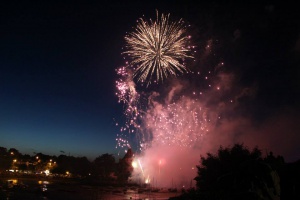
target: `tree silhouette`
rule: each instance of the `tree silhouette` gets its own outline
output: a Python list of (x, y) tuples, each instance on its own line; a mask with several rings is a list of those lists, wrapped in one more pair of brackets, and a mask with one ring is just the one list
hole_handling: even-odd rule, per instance
[(10, 157), (8, 152), (6, 148), (2, 147), (0, 147), (0, 175), (2, 171), (6, 171), (11, 166), (12, 162), (12, 158)]
[(127, 152), (122, 159), (119, 160), (117, 172), (118, 180), (119, 182), (123, 183), (127, 182), (129, 177), (130, 177), (133, 170), (132, 164), (133, 158), (133, 153), (131, 149), (128, 149)]
[(0, 147), (0, 156), (6, 156), (8, 154), (7, 150), (8, 149), (4, 147)]
[(13, 156), (16, 156), (17, 157), (21, 155), (21, 154), (18, 150), (14, 148), (10, 148), (8, 151), (9, 154)]
[(94, 162), (95, 170), (96, 174), (102, 178), (106, 179), (106, 180), (110, 178), (111, 173), (115, 172), (115, 168), (116, 162), (115, 164), (115, 159), (112, 154), (106, 154), (108, 153), (104, 154), (103, 154), (95, 159)]
[(216, 156), (208, 152), (207, 157), (201, 157), (201, 163), (198, 167), (198, 175), (195, 179), (197, 188), (197, 198), (206, 199), (249, 199), (264, 199), (273, 200), (280, 198), (280, 192), (279, 177), (276, 171), (272, 169), (270, 165), (265, 162), (261, 155), (261, 151), (255, 147), (251, 152), (241, 144), (237, 144), (230, 148), (226, 148), (220, 147)]

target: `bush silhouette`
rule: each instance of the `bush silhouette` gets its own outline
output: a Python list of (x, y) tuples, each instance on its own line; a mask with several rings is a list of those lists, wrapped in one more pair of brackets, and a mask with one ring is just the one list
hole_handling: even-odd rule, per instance
[(262, 158), (261, 151), (255, 147), (251, 152), (241, 144), (236, 144), (231, 148), (226, 148), (220, 147), (216, 156), (208, 152), (207, 157), (201, 157), (200, 164), (198, 167), (198, 174), (195, 179), (197, 188), (193, 199), (207, 199), (211, 200), (216, 199), (243, 199), (247, 200), (258, 199), (262, 199), (271, 200), (280, 199), (280, 192), (279, 177), (276, 171)]

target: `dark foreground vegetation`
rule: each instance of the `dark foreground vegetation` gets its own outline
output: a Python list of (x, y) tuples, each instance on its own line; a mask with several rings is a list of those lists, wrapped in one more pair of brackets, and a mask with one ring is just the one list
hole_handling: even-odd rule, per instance
[(283, 156), (274, 156), (271, 151), (266, 157), (262, 156), (261, 150), (254, 148), (251, 152), (247, 148), (240, 144), (236, 144), (231, 148), (226, 148), (220, 147), (216, 155), (208, 153), (206, 157), (201, 157), (200, 164), (198, 167), (198, 173), (196, 179), (196, 187), (184, 192), (181, 196), (172, 198), (172, 199), (183, 200), (201, 199), (202, 200), (287, 200), (293, 200), (300, 199), (300, 160), (293, 163), (285, 163)]
[[(47, 199), (129, 199), (134, 197), (140, 199), (146, 198), (149, 199), (161, 198), (161, 196), (155, 196), (155, 192), (163, 192), (156, 188), (152, 188), (148, 185), (138, 185), (130, 182), (130, 176), (133, 169), (131, 165), (133, 154), (130, 149), (125, 156), (117, 162), (113, 156), (109, 154), (104, 154), (98, 157), (92, 163), (85, 157), (75, 157), (63, 155), (57, 156), (50, 156), (39, 153), (33, 156), (23, 155), (17, 150), (13, 148), (8, 150), (0, 146), (0, 199), (25, 199), (36, 199), (43, 198), (47, 195)], [(274, 200), (285, 199), (289, 200), (300, 199), (300, 160), (293, 163), (285, 163), (283, 156), (275, 156), (270, 151), (266, 156), (262, 156), (262, 152), (257, 148), (250, 150), (239, 143), (231, 147), (226, 148), (220, 147), (216, 154), (208, 153), (205, 157), (201, 157), (200, 164), (197, 166), (198, 172), (195, 178), (196, 183), (196, 187), (180, 191), (182, 193), (170, 194), (177, 191), (167, 191), (166, 195), (171, 199), (184, 200), (191, 200), (195, 199), (208, 200)], [(146, 191), (151, 192), (141, 196), (141, 191)], [(18, 184), (13, 183), (12, 180), (19, 180)], [(111, 198), (114, 195), (120, 195), (115, 198)]]

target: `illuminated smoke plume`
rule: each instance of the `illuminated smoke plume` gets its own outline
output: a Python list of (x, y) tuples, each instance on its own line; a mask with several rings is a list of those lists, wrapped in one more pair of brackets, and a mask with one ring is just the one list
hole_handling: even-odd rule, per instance
[[(216, 82), (211, 75), (203, 76), (197, 73), (191, 75), (195, 79), (201, 79), (207, 83), (207, 89), (194, 87), (189, 81), (181, 80), (172, 81), (162, 90), (145, 92), (138, 91), (129, 73), (125, 73), (121, 68), (119, 70), (121, 77), (117, 82), (118, 96), (125, 106), (124, 113), (127, 118), (125, 125), (120, 127), (121, 134), (117, 138), (118, 147), (125, 147), (134, 148), (136, 151), (134, 164), (135, 168), (132, 178), (133, 180), (145, 182), (159, 186), (172, 186), (181, 187), (185, 185), (187, 187), (194, 186), (195, 169), (204, 146), (207, 147), (206, 138), (215, 127), (219, 120), (219, 112), (232, 105), (234, 100), (228, 99), (226, 103), (221, 103), (215, 99), (222, 96), (221, 92), (226, 92), (230, 86), (232, 77), (229, 75), (219, 75)], [(132, 146), (127, 136), (134, 134), (138, 143), (136, 147)], [(142, 100), (147, 99), (146, 103)]]

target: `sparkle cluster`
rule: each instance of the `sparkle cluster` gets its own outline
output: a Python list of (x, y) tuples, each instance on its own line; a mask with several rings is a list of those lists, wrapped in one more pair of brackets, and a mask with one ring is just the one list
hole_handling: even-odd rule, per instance
[(136, 92), (135, 85), (132, 79), (131, 73), (128, 72), (128, 68), (124, 67), (119, 67), (116, 71), (119, 76), (119, 78), (116, 82), (116, 86), (117, 90), (116, 95), (118, 96), (119, 102), (119, 103), (122, 102), (125, 106), (124, 110), (124, 114), (126, 118), (126, 120), (125, 125), (120, 128), (120, 133), (122, 134), (118, 134), (116, 139), (117, 143), (117, 146), (122, 148), (125, 147), (131, 148), (130, 144), (127, 138), (129, 132), (129, 134), (135, 132), (139, 127), (139, 126), (136, 122), (138, 117), (140, 116), (139, 112), (140, 112), (138, 107), (139, 103), (139, 97), (140, 95)]
[(149, 131), (153, 134), (153, 138), (152, 142), (157, 143), (164, 145), (168, 145), (186, 147), (193, 147), (197, 141), (201, 140), (202, 136), (209, 131), (208, 126), (209, 118), (206, 109), (200, 105), (202, 104), (197, 100), (191, 99), (187, 97), (181, 97), (181, 99), (176, 102), (170, 104), (164, 105), (156, 105), (156, 108), (152, 108), (147, 111), (146, 119), (148, 131)]

